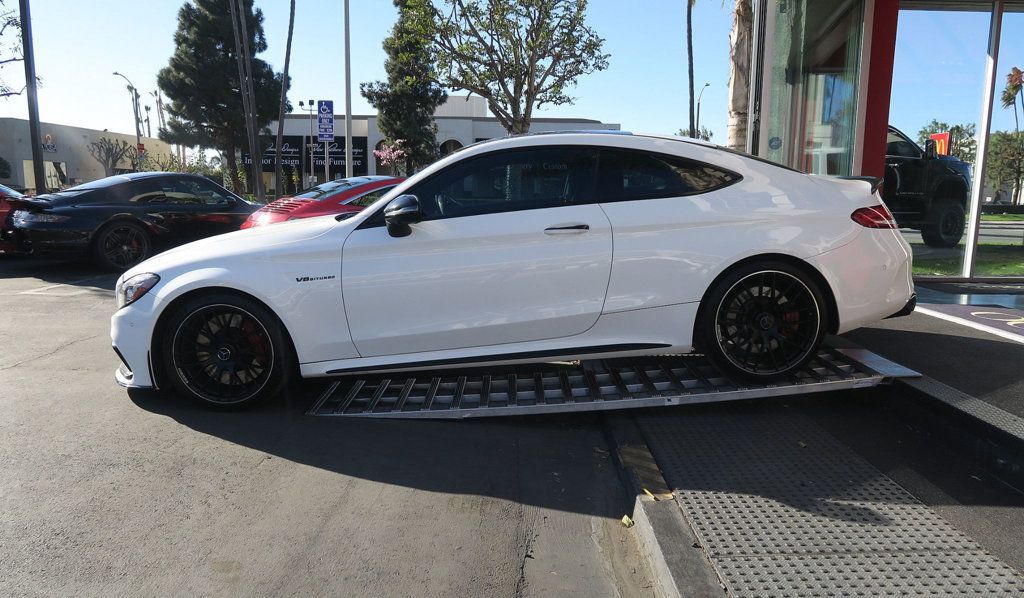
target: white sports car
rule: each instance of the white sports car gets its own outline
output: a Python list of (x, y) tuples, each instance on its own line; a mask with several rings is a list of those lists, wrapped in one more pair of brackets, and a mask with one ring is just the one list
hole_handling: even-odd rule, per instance
[(791, 374), (815, 354), (824, 337), (914, 309), (910, 250), (877, 192), (878, 181), (825, 178), (805, 174), (716, 146), (687, 139), (619, 133), (576, 132), (519, 136), (475, 144), (435, 163), (353, 217), (319, 217), (221, 235), (164, 252), (130, 269), (116, 283), (118, 308), (110, 323), (114, 348), (123, 362), (115, 376), (120, 385), (139, 388), (171, 388), (213, 405), (238, 407), (278, 393), (292, 376), (317, 377), (359, 372), (700, 352), (731, 374), (764, 380)]

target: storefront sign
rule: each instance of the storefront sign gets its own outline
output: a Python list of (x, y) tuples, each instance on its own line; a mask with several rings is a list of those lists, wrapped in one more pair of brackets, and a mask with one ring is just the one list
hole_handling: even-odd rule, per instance
[[(324, 143), (316, 141), (311, 148), (308, 144), (309, 137), (297, 136), (284, 136), (281, 149), (282, 165), (297, 169), (301, 167), (308, 174), (310, 167), (310, 154), (312, 149), (313, 164), (317, 174), (322, 174), (324, 166)], [(367, 155), (367, 137), (353, 137), (353, 176), (364, 176), (368, 174)], [(332, 174), (337, 171), (344, 173), (345, 159), (344, 137), (335, 137), (328, 144), (329, 167)], [(271, 139), (265, 143), (261, 164), (261, 171), (269, 173), (274, 172), (276, 155), (275, 140)], [(250, 167), (252, 163), (249, 153), (242, 153), (242, 164), (246, 167)]]
[(930, 139), (934, 140), (936, 144), (936, 153), (939, 155), (949, 155), (949, 150), (950, 132), (944, 132), (942, 133), (934, 133), (930, 135)]

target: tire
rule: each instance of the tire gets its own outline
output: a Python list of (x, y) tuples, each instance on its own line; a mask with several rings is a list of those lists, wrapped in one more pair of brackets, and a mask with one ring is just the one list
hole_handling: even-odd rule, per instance
[(706, 293), (699, 310), (695, 333), (697, 347), (724, 373), (755, 381), (766, 381), (789, 376), (799, 370), (816, 355), (824, 339), (829, 318), (828, 305), (818, 284), (802, 270), (785, 262), (766, 260), (744, 265), (726, 274)]
[(289, 385), (293, 364), (293, 350), (280, 322), (274, 315), (256, 301), (237, 295), (222, 293), (213, 293), (185, 301), (171, 314), (161, 333), (160, 359), (165, 376), (179, 393), (216, 408), (236, 409), (251, 406), (281, 393)]
[(946, 198), (933, 203), (927, 221), (921, 230), (922, 238), (927, 246), (939, 248), (946, 248), (955, 247), (963, 237), (965, 225), (965, 209), (957, 202)]
[(97, 264), (106, 269), (118, 271), (124, 271), (152, 256), (152, 240), (149, 234), (142, 226), (130, 221), (119, 221), (104, 225), (96, 235), (93, 245), (93, 257)]

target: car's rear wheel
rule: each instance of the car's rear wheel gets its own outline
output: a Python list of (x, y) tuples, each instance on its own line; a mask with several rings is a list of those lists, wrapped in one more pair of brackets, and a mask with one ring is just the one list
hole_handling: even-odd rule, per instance
[(290, 346), (277, 319), (261, 305), (245, 297), (217, 293), (185, 302), (171, 316), (164, 328), (162, 354), (165, 373), (179, 392), (208, 405), (224, 408), (237, 408), (251, 405), (280, 393), (287, 385), (291, 368)]
[(921, 230), (922, 238), (927, 246), (940, 248), (948, 248), (956, 246), (963, 237), (966, 219), (964, 207), (958, 202), (947, 199), (937, 200), (933, 205), (928, 216), (928, 220)]
[(704, 352), (714, 364), (726, 373), (754, 380), (768, 380), (787, 376), (796, 372), (815, 356), (826, 334), (827, 306), (818, 284), (802, 270), (785, 262), (765, 261), (745, 265), (727, 274), (709, 292), (702, 303), (696, 328), (698, 349)]
[(152, 255), (152, 241), (146, 230), (137, 224), (127, 221), (110, 223), (105, 226), (97, 233), (93, 246), (94, 259), (101, 266), (108, 269), (121, 271), (126, 270), (147, 259)]

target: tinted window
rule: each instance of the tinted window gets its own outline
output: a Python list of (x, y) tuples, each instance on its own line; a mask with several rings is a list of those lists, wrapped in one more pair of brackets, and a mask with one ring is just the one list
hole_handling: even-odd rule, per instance
[(671, 197), (707, 192), (727, 185), (740, 179), (739, 175), (704, 164), (677, 157), (636, 151), (614, 150), (602, 150), (600, 160), (596, 192), (599, 201), (616, 201)]
[(163, 190), (157, 181), (153, 179), (142, 179), (130, 183), (117, 188), (122, 192), (124, 199), (130, 203), (139, 204), (145, 204), (162, 203), (166, 201)]
[(366, 207), (375, 202), (393, 189), (394, 185), (374, 190), (352, 200), (345, 202), (348, 205), (355, 205), (363, 207)]
[(886, 155), (902, 157), (920, 157), (920, 154), (916, 146), (904, 138), (890, 131), (887, 138)]
[(418, 197), (426, 218), (455, 217), (509, 211), (564, 206), (579, 200), (588, 202), (596, 160), (596, 152), (585, 148), (530, 149), (498, 152), (460, 162), (410, 191)]
[(214, 206), (228, 204), (228, 196), (212, 184), (197, 178), (167, 178), (159, 180), (168, 203), (178, 205), (197, 205)]

